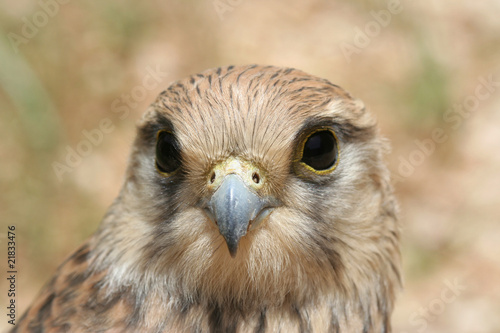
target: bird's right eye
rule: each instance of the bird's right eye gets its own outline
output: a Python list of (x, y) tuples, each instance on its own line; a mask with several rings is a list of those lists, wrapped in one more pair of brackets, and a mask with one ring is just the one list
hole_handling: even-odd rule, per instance
[(169, 175), (176, 171), (181, 165), (181, 158), (179, 145), (174, 135), (170, 132), (169, 132), (163, 130), (158, 132), (157, 136), (156, 153), (156, 164), (157, 168), (161, 173)]

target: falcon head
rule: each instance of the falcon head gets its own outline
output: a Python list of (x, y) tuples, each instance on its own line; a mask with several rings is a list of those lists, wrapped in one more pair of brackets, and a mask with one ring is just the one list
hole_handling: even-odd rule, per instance
[(157, 295), (176, 295), (178, 304), (231, 304), (242, 311), (263, 307), (298, 306), (326, 302), (341, 314), (378, 313), (387, 316), (391, 311), (395, 293), (399, 287), (399, 232), (395, 215), (396, 208), (383, 155), (386, 146), (379, 136), (374, 120), (361, 103), (335, 84), (294, 69), (252, 65), (212, 69), (174, 83), (159, 96), (140, 121), (124, 185), (119, 197), (103, 222), (96, 241), (97, 253), (96, 265), (109, 270), (109, 285), (126, 285)]

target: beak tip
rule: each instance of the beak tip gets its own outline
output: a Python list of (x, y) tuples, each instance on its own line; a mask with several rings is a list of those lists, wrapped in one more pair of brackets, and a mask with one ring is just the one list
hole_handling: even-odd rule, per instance
[(243, 179), (238, 174), (227, 174), (219, 186), (206, 203), (205, 210), (207, 216), (218, 228), (220, 233), (225, 239), (231, 257), (235, 259), (240, 239), (245, 236), (252, 222), (255, 228), (260, 221), (269, 215), (269, 209), (270, 201), (269, 197), (262, 197), (249, 188)]
[(226, 243), (230, 254), (232, 258), (235, 258), (237, 253), (238, 247), (238, 242), (231, 242), (226, 240)]

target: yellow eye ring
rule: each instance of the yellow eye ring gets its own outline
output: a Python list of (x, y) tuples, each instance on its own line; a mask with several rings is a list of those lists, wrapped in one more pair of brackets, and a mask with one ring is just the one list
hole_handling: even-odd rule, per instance
[[(339, 149), (338, 139), (335, 133), (331, 128), (325, 127), (319, 127), (308, 133), (300, 142), (297, 148), (297, 153), (295, 161), (296, 171), (298, 174), (302, 175), (302, 168), (319, 175), (325, 175), (334, 171), (339, 163), (340, 150)], [(300, 165), (300, 169), (296, 167)]]

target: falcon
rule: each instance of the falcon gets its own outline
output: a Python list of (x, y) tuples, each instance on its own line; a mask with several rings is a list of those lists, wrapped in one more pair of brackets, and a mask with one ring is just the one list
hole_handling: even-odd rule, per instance
[(176, 82), (163, 91), (140, 120), (122, 189), (95, 233), (63, 263), (12, 331), (19, 332), (391, 332), (390, 317), (401, 282), (397, 206), (383, 157), (388, 145), (380, 136), (375, 120), (360, 101), (353, 98), (344, 90), (328, 81), (291, 68), (251, 65), (211, 69)]

